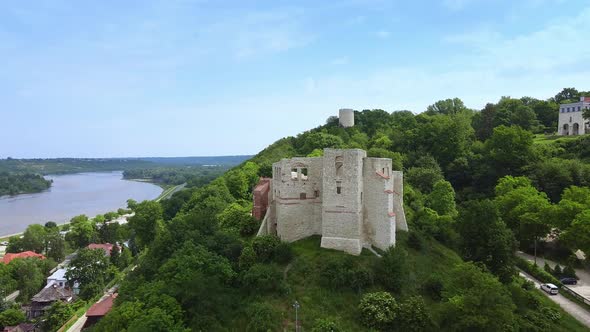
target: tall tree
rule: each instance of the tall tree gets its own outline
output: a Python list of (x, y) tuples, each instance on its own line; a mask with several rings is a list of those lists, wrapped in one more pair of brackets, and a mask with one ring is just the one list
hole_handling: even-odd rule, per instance
[(45, 240), (46, 232), (45, 228), (41, 225), (37, 224), (33, 224), (28, 226), (23, 235), (22, 241), (23, 249), (26, 250), (34, 251), (37, 253), (45, 253)]
[(163, 213), (161, 205), (157, 202), (153, 201), (144, 201), (135, 206), (135, 215), (129, 219), (129, 226), (135, 231), (137, 244), (139, 248), (145, 247), (155, 239), (158, 225), (161, 221), (163, 217)]
[(494, 167), (497, 176), (499, 177), (510, 174), (522, 174), (524, 166), (535, 161), (535, 156), (533, 148), (533, 134), (517, 126), (508, 127), (504, 126), (494, 127), (493, 135), (485, 143), (485, 147), (487, 156)]
[(459, 218), (457, 224), (457, 229), (461, 236), (460, 250), (464, 258), (469, 261), (480, 262), (486, 265), (490, 271), (499, 277), (502, 282), (509, 282), (515, 273), (513, 260), (516, 247), (516, 242), (512, 233), (501, 220), (495, 203), (490, 200), (484, 200), (480, 201), (469, 201), (460, 212)]
[[(72, 260), (66, 273), (66, 277), (71, 287), (77, 282), (80, 284), (80, 294), (85, 294), (85, 298), (90, 298), (95, 295), (96, 291), (100, 289), (104, 286), (107, 279), (107, 269), (109, 265), (109, 258), (107, 257), (102, 249), (90, 249), (84, 248), (79, 250), (75, 258)], [(88, 292), (89, 288), (93, 291)]]
[(443, 180), (438, 180), (434, 185), (432, 192), (427, 196), (426, 203), (429, 207), (435, 211), (440, 215), (456, 216), (457, 213), (455, 201), (455, 192), (451, 184), (447, 181)]
[(579, 98), (580, 94), (577, 89), (573, 88), (564, 88), (564, 89), (555, 95), (554, 99), (556, 103), (562, 103), (570, 101), (574, 101), (578, 98)]
[(431, 105), (427, 107), (426, 113), (430, 115), (442, 114), (447, 115), (455, 114), (467, 111), (468, 110), (465, 106), (462, 100), (458, 98), (454, 98), (452, 99), (447, 99), (438, 101)]
[(462, 263), (452, 269), (449, 280), (444, 284), (443, 295), (445, 300), (443, 310), (443, 322), (441, 327), (445, 330), (458, 331), (509, 331), (513, 329), (516, 323), (516, 318), (514, 314), (515, 307), (506, 288), (493, 276), (483, 271), (474, 264), (470, 263)]

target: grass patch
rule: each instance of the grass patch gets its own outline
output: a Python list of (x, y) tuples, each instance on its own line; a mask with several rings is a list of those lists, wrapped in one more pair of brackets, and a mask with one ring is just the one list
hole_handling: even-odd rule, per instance
[(536, 134), (534, 137), (533, 142), (536, 144), (552, 144), (564, 142), (569, 141), (574, 141), (583, 136), (564, 136), (554, 135)]

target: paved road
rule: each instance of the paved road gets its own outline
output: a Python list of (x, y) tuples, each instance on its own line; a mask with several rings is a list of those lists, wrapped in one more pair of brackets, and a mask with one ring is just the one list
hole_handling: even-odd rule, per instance
[[(590, 273), (583, 269), (575, 269), (576, 274), (579, 280), (577, 285), (568, 285), (569, 288), (573, 290), (577, 293), (589, 299), (590, 299)], [(557, 264), (556, 262), (539, 257), (537, 257), (537, 265), (542, 268), (546, 262), (553, 269)], [(518, 251), (517, 256), (521, 257), (531, 262), (535, 261), (534, 260), (534, 256)]]
[[(587, 310), (575, 303), (560, 294), (556, 295), (550, 295), (544, 291), (541, 290), (542, 293), (550, 299), (559, 305), (563, 310), (567, 312), (583, 324), (589, 328), (590, 328), (590, 314)], [(533, 277), (526, 273), (520, 270), (520, 275), (526, 279), (533, 282), (537, 288), (540, 288), (540, 282)]]
[(83, 315), (65, 332), (80, 332), (86, 322), (87, 318), (85, 315)]
[(17, 298), (20, 293), (21, 292), (17, 290), (4, 298), (4, 301), (7, 302), (13, 302)]

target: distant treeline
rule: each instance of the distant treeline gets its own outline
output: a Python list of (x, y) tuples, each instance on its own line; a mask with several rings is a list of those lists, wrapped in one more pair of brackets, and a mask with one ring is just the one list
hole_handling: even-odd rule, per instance
[(233, 165), (237, 165), (251, 158), (253, 156), (247, 156), (242, 155), (238, 156), (216, 156), (194, 157), (172, 157), (166, 158), (156, 157), (140, 158), (141, 160), (153, 162), (158, 164), (167, 165)]
[(61, 174), (87, 172), (114, 171), (122, 171), (134, 169), (143, 169), (177, 166), (216, 165), (236, 166), (251, 156), (221, 156), (219, 157), (202, 157), (146, 158), (66, 158), (44, 159), (16, 159), (12, 158), (0, 159), (0, 172), (31, 173), (47, 175), (48, 174)]
[(158, 166), (153, 163), (147, 161), (136, 159), (86, 159), (68, 158), (46, 159), (16, 159), (9, 158), (5, 159), (0, 159), (0, 171), (9, 172), (34, 173), (46, 175), (49, 174), (61, 174), (87, 172), (112, 171), (143, 167), (153, 167)]
[(14, 195), (24, 193), (30, 193), (39, 192), (47, 189), (51, 186), (52, 180), (47, 180), (38, 174), (25, 173), (25, 174), (2, 172), (0, 172), (0, 196), (7, 195)]
[(231, 166), (188, 166), (184, 167), (167, 167), (149, 168), (125, 170), (123, 174), (125, 179), (142, 179), (151, 181), (157, 183), (176, 185), (186, 183), (188, 187), (199, 187), (208, 183), (224, 173)]

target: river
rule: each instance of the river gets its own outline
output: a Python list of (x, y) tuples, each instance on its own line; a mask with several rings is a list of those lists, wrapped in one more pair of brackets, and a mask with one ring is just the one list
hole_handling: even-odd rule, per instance
[(28, 225), (36, 223), (43, 224), (48, 221), (54, 221), (58, 223), (69, 221), (72, 217), (83, 214), (93, 217), (98, 214), (103, 214), (110, 211), (115, 211), (119, 208), (125, 208), (127, 199), (133, 199), (137, 201), (149, 200), (157, 198), (163, 190), (159, 187), (150, 183), (123, 180), (121, 172), (108, 172), (104, 173), (85, 173), (45, 176), (53, 181), (51, 188), (43, 192), (32, 194), (23, 194), (15, 196), (0, 196), (0, 236), (23, 232)]

